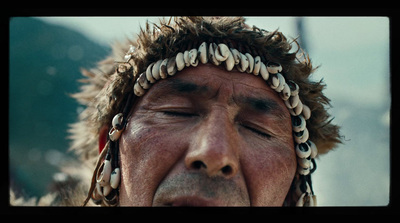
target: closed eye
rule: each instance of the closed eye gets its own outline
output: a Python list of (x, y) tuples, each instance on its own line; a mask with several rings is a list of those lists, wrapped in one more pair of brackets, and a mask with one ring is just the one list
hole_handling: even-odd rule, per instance
[(173, 111), (163, 111), (164, 114), (168, 116), (179, 117), (186, 117), (191, 118), (189, 117), (199, 116), (196, 114), (187, 112)]
[(241, 124), (241, 126), (254, 133), (264, 138), (270, 139), (272, 136), (269, 134), (259, 130), (246, 125)]

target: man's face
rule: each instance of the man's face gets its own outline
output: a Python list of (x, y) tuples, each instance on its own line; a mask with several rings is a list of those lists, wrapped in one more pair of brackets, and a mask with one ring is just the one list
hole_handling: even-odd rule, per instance
[(200, 63), (198, 67), (187, 67), (173, 77), (159, 81), (151, 87), (145, 95), (138, 100), (133, 109), (120, 140), (120, 164), (121, 168), (120, 205), (133, 206), (261, 206), (278, 206), (282, 205), (295, 174), (297, 164), (293, 141), (290, 114), (279, 95), (260, 78), (253, 75), (236, 71), (227, 71), (222, 67)]

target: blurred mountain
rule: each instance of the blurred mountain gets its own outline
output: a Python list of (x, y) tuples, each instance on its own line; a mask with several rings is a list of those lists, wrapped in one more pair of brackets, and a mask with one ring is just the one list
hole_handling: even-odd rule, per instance
[(69, 143), (66, 137), (68, 124), (75, 122), (79, 111), (78, 106), (74, 99), (70, 98), (69, 94), (77, 92), (79, 85), (77, 80), (82, 78), (80, 68), (91, 68), (99, 61), (105, 58), (111, 49), (95, 43), (79, 33), (60, 26), (48, 24), (33, 18), (26, 18), (16, 17), (10, 19), (9, 46), (9, 149), (10, 179), (11, 186), (22, 189), (25, 194), (31, 196), (36, 196), (44, 194), (48, 183), (57, 170), (56, 166), (65, 159), (74, 154), (67, 153)]

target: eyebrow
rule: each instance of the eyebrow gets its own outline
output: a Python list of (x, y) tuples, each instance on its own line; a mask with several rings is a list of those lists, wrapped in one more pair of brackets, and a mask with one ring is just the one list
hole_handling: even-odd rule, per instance
[[(260, 96), (251, 96), (239, 95), (239, 96), (232, 98), (230, 103), (235, 102), (240, 104), (244, 107), (248, 107), (252, 110), (257, 112), (261, 114), (269, 114), (273, 113), (280, 117), (284, 117), (284, 111), (274, 99), (267, 98)], [(170, 93), (186, 94), (195, 95), (199, 95), (207, 93), (211, 91), (210, 87), (206, 85), (199, 85), (195, 83), (181, 80), (179, 79), (172, 79), (163, 83), (162, 89), (163, 88), (171, 89)]]
[(264, 114), (268, 114), (273, 113), (283, 117), (284, 115), (283, 110), (278, 104), (275, 100), (267, 98), (260, 97), (244, 96), (240, 96), (236, 101), (249, 107), (253, 110), (260, 113)]
[(168, 85), (170, 85), (169, 88), (171, 88), (179, 92), (180, 93), (200, 93), (209, 91), (209, 87), (207, 86), (201, 86), (191, 82), (186, 82), (178, 79), (174, 79), (170, 81)]

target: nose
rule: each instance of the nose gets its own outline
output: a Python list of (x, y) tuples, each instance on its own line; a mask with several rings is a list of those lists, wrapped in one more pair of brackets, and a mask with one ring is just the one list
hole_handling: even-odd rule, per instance
[(194, 139), (191, 143), (185, 158), (185, 164), (188, 169), (199, 171), (205, 171), (209, 177), (220, 176), (227, 178), (231, 178), (237, 174), (239, 168), (238, 159), (238, 150), (237, 135), (235, 136), (234, 126), (230, 122), (228, 117), (215, 114), (209, 117), (200, 124), (198, 131), (194, 131)]

